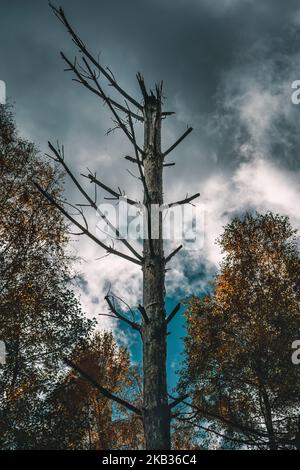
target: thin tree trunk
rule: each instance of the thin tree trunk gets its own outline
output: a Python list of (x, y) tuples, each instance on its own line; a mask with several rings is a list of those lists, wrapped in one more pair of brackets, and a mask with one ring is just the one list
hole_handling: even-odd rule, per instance
[(270, 450), (277, 450), (278, 448), (275, 437), (273, 424), (271, 408), (268, 395), (266, 391), (264, 386), (261, 387), (262, 399), (264, 404), (265, 418), (265, 422), (268, 434), (269, 440), (269, 446)]
[[(163, 247), (161, 213), (159, 217), (159, 225), (153, 220), (158, 213), (157, 208), (163, 204), (163, 157), (161, 153), (161, 107), (160, 96), (156, 97), (150, 95), (145, 100), (144, 115), (145, 119), (144, 136), (144, 159), (143, 159), (145, 183), (148, 192), (144, 200), (148, 207), (148, 218), (150, 213), (154, 216), (151, 225), (153, 239), (144, 239), (143, 284), (143, 303), (149, 322), (143, 322), (142, 330), (143, 344), (143, 375), (144, 379), (143, 396), (143, 419), (146, 445), (146, 449), (170, 449), (170, 410), (168, 403), (166, 368), (167, 345), (166, 340), (166, 318), (164, 301), (165, 297), (165, 264)], [(148, 206), (151, 201), (151, 208)]]

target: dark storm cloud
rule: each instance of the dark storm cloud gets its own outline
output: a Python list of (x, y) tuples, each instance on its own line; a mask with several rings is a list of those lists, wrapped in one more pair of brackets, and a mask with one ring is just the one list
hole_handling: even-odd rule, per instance
[[(300, 78), (300, 6), (297, 0), (116, 0), (112, 2), (95, 0), (60, 0), (61, 4), (82, 38), (95, 54), (100, 53), (104, 64), (109, 65), (124, 87), (135, 96), (140, 96), (134, 75), (140, 70), (149, 85), (164, 79), (167, 109), (178, 113), (164, 124), (164, 146), (168, 146), (188, 125), (194, 126), (194, 132), (173, 154), (170, 160), (178, 164), (166, 173), (166, 199), (200, 190), (207, 207), (207, 237), (211, 245), (230, 216), (246, 208), (271, 208), (276, 207), (292, 216), (298, 211), (294, 204), (298, 194), (297, 177), (294, 181), (291, 172), (299, 169), (299, 140), (296, 134), (300, 124), (300, 110), (290, 103), (290, 86), (292, 81)], [(71, 76), (63, 72), (59, 51), (64, 50), (71, 59), (75, 52), (70, 39), (44, 0), (0, 0), (0, 80), (6, 80), (8, 95), (16, 104), (17, 122), (23, 133), (32, 138), (45, 151), (47, 139), (64, 141), (70, 165), (80, 172), (87, 166), (104, 175), (107, 182), (115, 186), (121, 183), (133, 193), (137, 184), (126, 171), (127, 163), (121, 158), (130, 149), (120, 134), (103, 136), (111, 125), (107, 109), (85, 90), (71, 81)], [(201, 267), (193, 269), (200, 280), (213, 271), (212, 264), (215, 260), (213, 247), (201, 254)], [(95, 281), (89, 283), (92, 295), (96, 295), (99, 283), (105, 284), (106, 276), (104, 268)], [(278, 201), (273, 187), (289, 188)], [(67, 185), (68, 194), (73, 196), (73, 189)], [(181, 285), (185, 285), (182, 277), (178, 277)]]
[[(83, 38), (94, 52), (103, 52), (103, 60), (110, 65), (126, 86), (137, 91), (134, 81), (136, 70), (144, 73), (150, 85), (159, 79), (164, 79), (169, 109), (174, 108), (174, 98), (178, 96), (191, 115), (213, 111), (215, 104), (214, 97), (223, 72), (229, 69), (246, 55), (254, 42), (269, 42), (281, 36), (298, 6), (297, 0), (267, 0), (261, 1), (233, 0), (229, 1), (199, 0), (176, 1), (166, 0), (116, 0), (112, 2), (89, 0), (61, 0), (61, 4), (65, 9)], [(28, 0), (24, 2), (20, 0), (2, 1), (0, 38), (1, 52), (1, 78), (7, 82), (9, 96), (16, 101), (19, 118), (27, 129), (37, 136), (40, 143), (49, 135), (72, 135), (72, 125), (79, 127), (79, 113), (83, 118), (82, 127), (87, 134), (87, 138), (91, 138), (106, 128), (106, 123), (94, 118), (97, 107), (93, 106), (95, 99), (76, 87), (62, 71), (63, 66), (58, 55), (61, 48), (71, 54), (72, 49), (71, 42), (60, 25), (50, 12), (47, 1)], [(93, 111), (90, 115), (83, 110), (90, 107)]]

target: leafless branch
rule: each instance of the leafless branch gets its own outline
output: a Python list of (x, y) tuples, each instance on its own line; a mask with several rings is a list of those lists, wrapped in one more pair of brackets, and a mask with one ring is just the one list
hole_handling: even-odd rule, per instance
[(245, 433), (249, 433), (253, 435), (255, 435), (260, 438), (268, 438), (267, 434), (263, 432), (235, 422), (231, 420), (221, 416), (217, 414), (201, 408), (185, 401), (183, 401), (184, 404), (190, 407), (194, 410), (200, 413), (205, 417), (212, 418), (214, 418), (225, 424), (229, 426), (237, 429)]
[[(141, 153), (139, 154), (143, 155), (143, 151), (137, 144), (134, 134), (130, 134), (125, 123), (123, 121), (119, 116), (113, 106), (110, 100), (106, 95), (100, 85), (98, 80), (97, 79), (95, 74), (91, 69), (87, 61), (86, 61), (84, 57), (83, 60), (86, 66), (90, 73), (90, 75), (103, 98), (103, 99), (107, 104), (115, 118), (117, 123), (132, 144), (136, 152), (137, 153)], [(128, 119), (132, 120), (132, 116), (131, 116), (129, 108), (128, 109)]]
[[(73, 174), (69, 168), (65, 161), (64, 154), (64, 148), (60, 149), (59, 144), (57, 150), (49, 141), (49, 147), (54, 154), (58, 162), (61, 164), (68, 175), (80, 192), (88, 202), (89, 204), (107, 224), (110, 228), (115, 234), (118, 239), (123, 243), (126, 248), (130, 250), (132, 254), (142, 261), (142, 257), (130, 244), (126, 239), (120, 237), (120, 233), (118, 229), (112, 225), (108, 218), (105, 215), (98, 207), (95, 201), (93, 201)], [(112, 190), (105, 185), (106, 190)]]
[(169, 404), (169, 408), (171, 409), (175, 407), (182, 402), (188, 398), (188, 395), (183, 395), (185, 396), (178, 397), (177, 399), (173, 399), (173, 400), (174, 401)]
[(126, 199), (127, 203), (134, 206), (138, 206), (140, 204), (139, 203), (125, 196), (120, 192), (119, 193), (114, 190), (106, 185), (100, 181), (94, 176), (91, 174), (86, 175), (82, 174), (81, 176), (82, 176), (90, 180), (90, 182), (100, 187), (113, 196), (114, 196), (114, 198), (118, 200), (122, 198)]
[(191, 127), (189, 128), (188, 128), (186, 132), (171, 146), (168, 150), (163, 153), (163, 156), (164, 158), (178, 146), (193, 130), (193, 128)]
[(103, 387), (95, 380), (78, 366), (70, 360), (67, 358), (62, 359), (64, 360), (65, 364), (77, 372), (84, 378), (94, 386), (104, 397), (113, 401), (114, 401), (120, 405), (124, 406), (124, 407), (140, 416), (142, 415), (141, 410), (124, 400), (116, 396)]
[(148, 94), (146, 89), (145, 82), (143, 77), (139, 72), (136, 76), (142, 93), (145, 102), (148, 98)]
[(163, 113), (162, 111), (162, 117), (164, 117), (174, 115), (177, 113), (173, 112), (168, 112), (164, 111)]
[(269, 442), (257, 442), (252, 439), (247, 440), (238, 438), (231, 437), (216, 430), (210, 426), (204, 426), (184, 418), (180, 417), (180, 413), (176, 413), (178, 414), (172, 416), (172, 417), (177, 419), (182, 422), (186, 423), (190, 426), (192, 426), (201, 430), (203, 430), (209, 433), (215, 434), (217, 436), (235, 443), (240, 444), (254, 446), (260, 448), (260, 446), (269, 444), (267, 443)]
[(195, 199), (199, 197), (200, 197), (200, 193), (196, 193), (195, 195), (188, 197), (184, 198), (186, 199), (180, 200), (179, 201), (169, 204), (167, 204), (166, 207), (169, 208), (180, 205), (188, 204)]
[(134, 322), (133, 322), (125, 317), (119, 313), (111, 301), (108, 295), (105, 298), (106, 302), (107, 302), (109, 307), (111, 311), (115, 316), (118, 319), (123, 321), (129, 325), (134, 329), (140, 332), (140, 326)]
[[(128, 109), (110, 97), (104, 94), (103, 90), (100, 91), (98, 87), (94, 88), (88, 81), (95, 81), (93, 76), (90, 76), (82, 66), (77, 63), (76, 57), (73, 63), (69, 60), (63, 52), (61, 52), (61, 57), (67, 64), (69, 68), (65, 69), (65, 71), (72, 71), (78, 79), (72, 79), (85, 87), (90, 91), (98, 96), (103, 101), (106, 103), (109, 100), (112, 105), (119, 110), (127, 114), (129, 113)], [(130, 111), (133, 118), (139, 121), (143, 122), (143, 118), (134, 112)], [(99, 79), (95, 73), (95, 79)]]
[[(129, 161), (133, 163), (134, 163), (138, 164), (138, 160), (137, 160), (134, 158), (129, 156), (125, 156), (124, 158)], [(143, 165), (142, 161), (141, 164), (142, 165)]]
[[(122, 129), (125, 134), (130, 141), (137, 150), (142, 154), (144, 153), (132, 137), (128, 131), (125, 124), (117, 113), (115, 109), (114, 104), (111, 99), (107, 96), (100, 85), (96, 74), (91, 68), (84, 56), (82, 60), (88, 71), (89, 75), (89, 79), (93, 81), (96, 87), (96, 89), (92, 87), (77, 69), (76, 64), (72, 64), (72, 62), (61, 52), (62, 59), (63, 58), (70, 68), (67, 70), (72, 70), (77, 77), (79, 82), (81, 83), (93, 92), (100, 96), (103, 101), (107, 104), (115, 119), (120, 129)], [(120, 104), (116, 107), (120, 108)]]
[(71, 25), (67, 19), (65, 14), (62, 8), (56, 8), (51, 2), (49, 4), (57, 18), (59, 19), (66, 28), (73, 40), (73, 41), (80, 51), (96, 68), (108, 81), (110, 85), (116, 89), (121, 95), (138, 109), (142, 112), (142, 106), (123, 89), (120, 86), (116, 81), (113, 75), (110, 70), (102, 66), (93, 56), (88, 50), (83, 42), (75, 32)]
[(166, 265), (179, 251), (183, 248), (183, 245), (181, 245), (175, 249), (171, 254), (166, 257), (165, 261)]
[(107, 252), (118, 256), (134, 263), (134, 264), (141, 265), (141, 261), (131, 257), (111, 247), (104, 244), (87, 229), (82, 225), (75, 219), (49, 194), (40, 187), (38, 183), (34, 182), (35, 187), (39, 190), (50, 203), (55, 207), (76, 226), (82, 231), (82, 233), (86, 235), (91, 239), (97, 244), (106, 250)]
[(167, 324), (171, 321), (180, 309), (181, 308), (181, 304), (179, 302), (167, 318), (166, 321)]
[(134, 313), (132, 309), (129, 305), (125, 300), (118, 296), (114, 293), (111, 293), (109, 288), (109, 290), (107, 296), (109, 296), (113, 298), (114, 299), (116, 299), (123, 304), (124, 304), (127, 309), (131, 313), (133, 318), (135, 318), (135, 317)]
[(170, 167), (175, 166), (175, 163), (165, 163), (164, 162), (163, 167)]
[[(143, 170), (142, 166), (142, 162), (140, 159), (138, 150), (136, 146), (134, 147), (135, 153), (136, 161), (138, 165), (141, 181), (142, 181), (146, 197), (146, 201), (149, 203), (150, 201), (149, 194), (147, 186), (145, 179)], [(136, 141), (134, 126), (130, 115), (128, 115), (128, 120), (131, 132), (132, 138)]]

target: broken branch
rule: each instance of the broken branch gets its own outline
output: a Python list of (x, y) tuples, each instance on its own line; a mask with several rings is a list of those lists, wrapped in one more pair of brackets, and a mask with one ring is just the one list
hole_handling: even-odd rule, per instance
[(181, 308), (181, 304), (179, 302), (176, 307), (175, 307), (167, 318), (166, 321), (167, 324), (171, 321), (180, 309)]
[(171, 146), (168, 150), (163, 153), (163, 157), (165, 157), (171, 152), (193, 131), (193, 128), (191, 127), (189, 128), (188, 128), (186, 132)]
[(167, 263), (180, 251), (183, 247), (183, 245), (181, 245), (178, 247), (169, 255), (167, 257), (165, 260), (165, 263)]
[(199, 197), (200, 197), (200, 193), (196, 193), (195, 195), (188, 197), (184, 198), (186, 199), (180, 200), (178, 201), (167, 205), (166, 207), (169, 208), (176, 206), (190, 203), (190, 202)]
[(148, 316), (147, 315), (145, 308), (141, 305), (140, 306), (139, 304), (138, 309), (140, 312), (146, 324), (149, 324), (150, 321)]

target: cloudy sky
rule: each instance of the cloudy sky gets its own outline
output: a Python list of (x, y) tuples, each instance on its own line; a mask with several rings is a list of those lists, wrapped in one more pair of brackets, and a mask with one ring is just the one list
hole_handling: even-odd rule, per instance
[[(165, 199), (171, 201), (199, 191), (205, 212), (205, 243), (194, 247), (194, 251), (185, 250), (172, 264), (168, 276), (168, 306), (192, 293), (201, 293), (219, 264), (220, 253), (214, 242), (227, 222), (235, 215), (248, 209), (261, 211), (272, 210), (290, 217), (295, 228), (300, 227), (298, 204), (300, 193), (299, 174), (300, 170), (298, 130), (300, 126), (300, 108), (291, 103), (292, 81), (300, 79), (300, 6), (298, 0), (117, 0), (112, 2), (97, 0), (60, 0), (61, 4), (84, 41), (101, 61), (110, 67), (124, 88), (139, 99), (135, 74), (139, 71), (144, 75), (149, 86), (163, 78), (165, 89), (165, 109), (177, 113), (164, 122), (163, 147), (167, 148), (190, 124), (195, 130), (168, 159), (177, 165), (165, 170)], [(104, 135), (111, 125), (109, 113), (97, 99), (70, 79), (59, 56), (60, 49), (73, 58), (76, 53), (70, 39), (50, 10), (46, 0), (0, 0), (0, 79), (6, 81), (8, 98), (15, 106), (17, 124), (22, 134), (36, 142), (43, 153), (46, 149), (47, 141), (59, 139), (65, 146), (66, 157), (73, 170), (79, 173), (89, 168), (113, 187), (121, 186), (131, 196), (138, 198), (139, 184), (127, 171), (130, 164), (123, 159), (131, 150), (121, 133)], [(111, 283), (112, 291), (134, 306), (140, 301), (141, 275), (139, 269), (112, 256), (99, 260), (103, 253), (89, 242), (82, 239), (73, 243), (82, 260), (79, 290), (83, 306), (89, 315), (94, 316), (104, 311), (103, 297)], [(169, 361), (170, 371), (178, 359), (183, 321), (179, 318), (174, 323), (171, 337)], [(76, 204), (83, 201), (70, 184), (66, 183), (67, 194)], [(130, 342), (134, 352), (138, 350), (135, 338), (126, 330), (121, 330), (124, 339)], [(107, 318), (98, 317), (102, 327), (112, 326)]]

